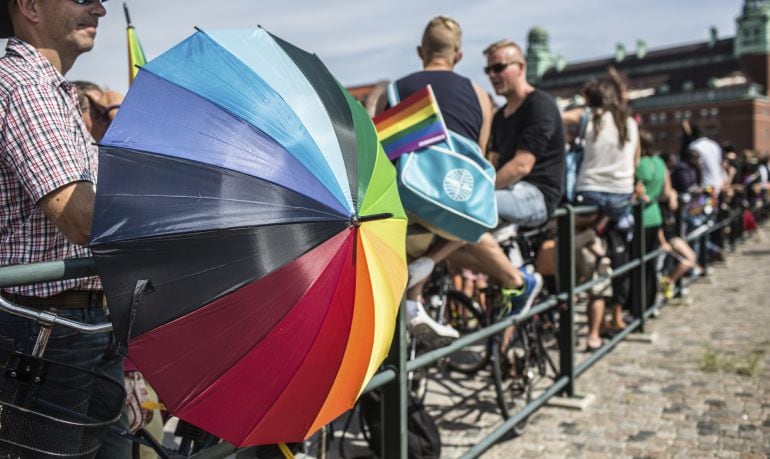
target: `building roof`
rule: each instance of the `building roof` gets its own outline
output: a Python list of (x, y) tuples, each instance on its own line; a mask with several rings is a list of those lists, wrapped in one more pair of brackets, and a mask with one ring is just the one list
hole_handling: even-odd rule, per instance
[(739, 61), (733, 54), (733, 37), (716, 40), (713, 44), (708, 41), (652, 50), (640, 57), (630, 53), (618, 63), (614, 57), (610, 57), (569, 64), (560, 71), (553, 68), (547, 71), (536, 85), (558, 97), (570, 97), (578, 93), (586, 81), (600, 77), (605, 74), (608, 67), (614, 66), (629, 77), (631, 89), (660, 88), (666, 86), (671, 93), (708, 88), (712, 78), (724, 78), (730, 76), (743, 75)]

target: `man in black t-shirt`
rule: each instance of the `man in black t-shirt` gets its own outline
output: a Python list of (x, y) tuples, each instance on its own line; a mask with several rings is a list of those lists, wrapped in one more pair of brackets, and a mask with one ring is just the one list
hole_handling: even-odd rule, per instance
[(560, 113), (552, 97), (546, 93), (531, 86), (526, 80), (526, 62), (520, 47), (510, 40), (501, 40), (488, 47), (484, 52), (488, 64), (485, 70), (497, 94), (505, 97), (508, 103), (494, 115), (487, 156), (497, 169), (496, 186), (496, 196), (499, 214), (502, 219), (516, 224), (530, 227), (542, 225), (546, 222), (561, 200), (563, 189), (565, 141)]

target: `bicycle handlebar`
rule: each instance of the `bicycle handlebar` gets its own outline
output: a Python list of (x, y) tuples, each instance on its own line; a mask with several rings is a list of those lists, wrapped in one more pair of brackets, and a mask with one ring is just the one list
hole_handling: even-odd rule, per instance
[(49, 311), (40, 311), (24, 307), (11, 302), (0, 296), (0, 310), (18, 316), (37, 321), (37, 322), (51, 327), (56, 326), (64, 326), (82, 333), (89, 334), (108, 332), (112, 330), (112, 323), (88, 324), (61, 317)]

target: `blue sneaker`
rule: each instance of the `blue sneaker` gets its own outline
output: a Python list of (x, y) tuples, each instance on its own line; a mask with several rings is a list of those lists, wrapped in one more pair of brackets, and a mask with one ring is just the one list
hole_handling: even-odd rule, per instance
[(542, 289), (543, 283), (543, 278), (538, 272), (530, 273), (520, 270), (524, 284), (520, 289), (501, 289), (504, 297), (504, 302), (510, 304), (510, 308), (506, 313), (507, 316), (520, 316), (528, 312)]

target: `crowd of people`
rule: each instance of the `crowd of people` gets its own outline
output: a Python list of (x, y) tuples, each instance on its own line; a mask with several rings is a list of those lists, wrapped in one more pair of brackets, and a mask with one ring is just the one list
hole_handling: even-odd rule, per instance
[[(448, 129), (475, 141), (496, 170), (496, 203), (501, 221), (533, 229), (545, 225), (563, 200), (564, 150), (584, 119), (584, 157), (577, 180), (577, 203), (597, 205), (598, 213), (579, 222), (584, 260), (583, 276), (593, 276), (597, 270), (616, 267), (627, 261), (632, 224), (631, 205), (634, 200), (644, 200), (647, 249), (661, 246), (673, 254), (674, 266), (669, 272), (665, 285), (672, 285), (690, 269), (700, 269), (694, 252), (672, 227), (671, 214), (685, 201), (690, 228), (717, 217), (721, 204), (744, 194), (735, 192), (751, 185), (760, 200), (768, 180), (767, 156), (738, 155), (699, 134), (696, 126), (684, 125), (682, 149), (677, 155), (659, 156), (649, 134), (640, 129), (628, 104), (628, 86), (620, 74), (611, 69), (605, 78), (585, 84), (585, 106), (561, 113), (552, 96), (526, 82), (526, 58), (520, 46), (509, 40), (496, 41), (483, 51), (488, 63), (484, 69), (496, 94), (506, 100), (495, 112), (492, 100), (479, 84), (453, 72), (462, 57), (460, 24), (441, 15), (428, 23), (418, 50), (423, 69), (399, 79), (394, 83), (403, 98), (431, 83)], [(107, 12), (100, 1), (63, 1), (39, 3), (33, 0), (0, 1), (0, 37), (9, 38), (5, 56), (0, 59), (0, 196), (0, 265), (14, 265), (87, 256), (94, 204), (97, 164), (95, 140), (99, 140), (120, 107), (121, 95), (87, 82), (70, 82), (64, 77), (80, 55), (92, 49), (99, 21)], [(424, 310), (420, 289), (438, 261), (446, 260), (457, 269), (485, 275), (500, 286), (509, 315), (526, 314), (544, 285), (542, 276), (513, 265), (492, 234), (486, 232), (477, 243), (466, 243), (429, 232), (407, 240), (410, 274), (407, 306), (411, 333), (437, 347), (459, 336), (453, 328), (436, 323)], [(98, 277), (5, 288), (1, 295), (14, 303), (40, 309), (52, 308), (60, 315), (90, 324), (108, 321), (103, 292)], [(123, 359), (115, 353), (110, 334), (74, 335), (54, 329), (46, 353), (48, 358), (89, 369), (100, 369), (120, 381), (124, 376)], [(630, 302), (627, 277), (592, 295), (587, 349), (601, 347), (601, 336), (624, 327), (623, 311)], [(29, 354), (38, 332), (37, 324), (0, 312), (0, 341)], [(97, 457), (130, 457), (129, 441), (109, 435)], [(134, 406), (133, 424), (145, 422), (141, 407)], [(648, 299), (656, 294), (655, 276), (650, 276)], [(612, 314), (609, 322), (604, 320), (607, 301)], [(717, 257), (721, 242), (715, 239), (713, 246)], [(384, 97), (378, 108), (389, 105)], [(126, 415), (120, 423), (129, 428)]]
[[(744, 187), (751, 186), (752, 207), (764, 199), (768, 176), (767, 156), (753, 158), (749, 152), (739, 159), (729, 145), (722, 146), (700, 134), (699, 128), (685, 120), (682, 125), (681, 148), (678, 152), (659, 152), (652, 135), (643, 129), (628, 103), (629, 83), (626, 77), (611, 66), (603, 77), (585, 83), (581, 94), (584, 103), (561, 113), (552, 97), (526, 82), (526, 60), (520, 46), (506, 39), (492, 44), (483, 52), (487, 59), (486, 73), (496, 94), (507, 102), (493, 113), (477, 84), (455, 73), (452, 68), (462, 58), (460, 26), (453, 19), (439, 16), (427, 24), (419, 50), (424, 70), (397, 80), (398, 91), (410, 93), (431, 83), (448, 128), (475, 140), (496, 169), (496, 201), (501, 225), (511, 224), (530, 229), (545, 226), (556, 207), (565, 201), (565, 152), (579, 142), (583, 152), (571, 204), (596, 206), (598, 212), (577, 218), (576, 254), (580, 282), (606, 275), (628, 262), (634, 224), (632, 204), (643, 202), (644, 239), (647, 252), (661, 247), (669, 256), (647, 263), (646, 299), (652, 304), (659, 291), (669, 299), (677, 282), (689, 272), (701, 273), (698, 257), (700, 246), (690, 247), (675, 222), (680, 203), (685, 203), (686, 232), (718, 218), (720, 209), (735, 208), (734, 198), (745, 196)], [(411, 331), (429, 345), (442, 345), (457, 337), (456, 330), (436, 322), (423, 311), (422, 284), (439, 261), (446, 259), (454, 272), (463, 273), (457, 286), (471, 296), (479, 291), (472, 286), (475, 279), (490, 279), (501, 287), (511, 315), (522, 315), (531, 307), (543, 284), (542, 276), (512, 265), (492, 235), (486, 232), (478, 243), (449, 240), (437, 235), (407, 236), (410, 278), (407, 303)], [(595, 351), (604, 340), (624, 329), (632, 302), (630, 276), (620, 276), (605, 284), (596, 285), (589, 294), (587, 351)], [(713, 260), (721, 260), (722, 232), (715, 232), (708, 245)], [(747, 212), (747, 227), (751, 230), (751, 212)]]

